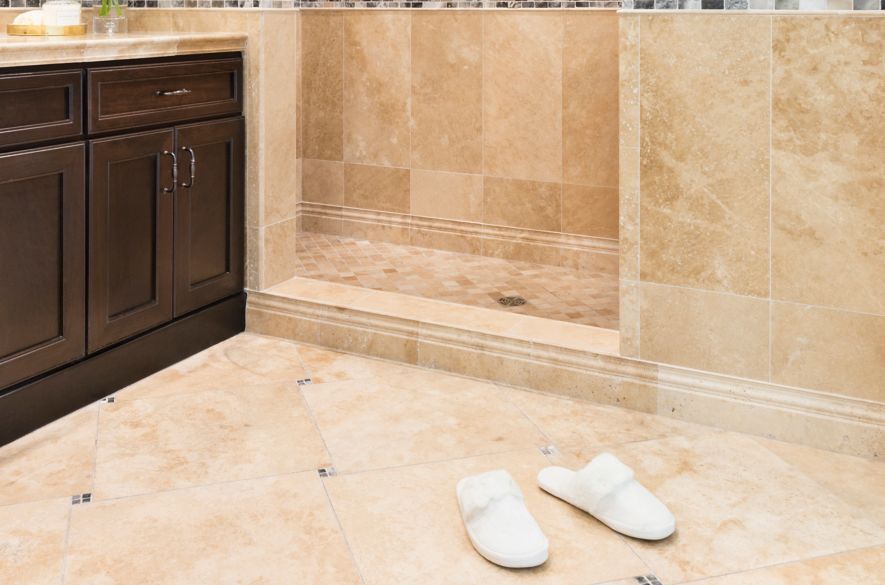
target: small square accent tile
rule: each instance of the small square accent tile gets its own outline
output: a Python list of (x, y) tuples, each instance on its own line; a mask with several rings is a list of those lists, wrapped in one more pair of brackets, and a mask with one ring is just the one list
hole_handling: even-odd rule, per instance
[(72, 496), (71, 501), (72, 505), (76, 505), (81, 504), (90, 503), (92, 499), (92, 493), (84, 493), (83, 494), (79, 494)]

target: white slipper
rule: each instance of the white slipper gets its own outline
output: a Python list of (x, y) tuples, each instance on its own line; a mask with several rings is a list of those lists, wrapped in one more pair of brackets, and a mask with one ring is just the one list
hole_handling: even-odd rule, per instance
[(576, 472), (562, 467), (546, 467), (537, 474), (540, 487), (549, 493), (587, 512), (617, 532), (636, 538), (648, 540), (661, 540), (671, 535), (675, 530), (675, 518), (665, 505), (635, 479), (632, 469), (622, 463), (613, 454), (603, 453), (596, 457), (582, 469)]
[(511, 568), (528, 568), (543, 564), (548, 559), (548, 541), (535, 520), (527, 509), (520, 489), (508, 472), (504, 470), (496, 470), (462, 479), (458, 482), (456, 490), (462, 516), (468, 535), (474, 547), (484, 558), (500, 566)]

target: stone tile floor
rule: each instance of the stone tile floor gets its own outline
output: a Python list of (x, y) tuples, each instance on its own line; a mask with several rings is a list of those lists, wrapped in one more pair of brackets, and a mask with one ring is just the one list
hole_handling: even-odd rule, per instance
[[(655, 575), (661, 584), (762, 585), (882, 583), (885, 566), (885, 464), (684, 423), (660, 417), (533, 393), (402, 365), (343, 354), (244, 333), (117, 393), (114, 402), (93, 404), (0, 449), (0, 583), (14, 585), (356, 584), (489, 585), (516, 583), (637, 585), (639, 576)], [(538, 469), (553, 462), (576, 467), (605, 448), (636, 469), (638, 478), (670, 506), (677, 518), (678, 532), (665, 542), (647, 543), (617, 535), (589, 516), (541, 492), (533, 481)], [(521, 486), (529, 506), (551, 541), (551, 558), (539, 569), (516, 571), (491, 566), (472, 550), (459, 518), (453, 486), (461, 476), (495, 468), (508, 468)], [(92, 493), (90, 502), (72, 504), (72, 495)], [(316, 470), (331, 466), (338, 473), (322, 479)], [(542, 454), (540, 447), (555, 445), (553, 454)]]
[[(410, 295), (617, 330), (619, 304), (617, 275), (483, 256), (315, 233), (303, 233), (297, 239), (297, 276)], [(525, 305), (505, 308), (496, 302), (504, 296), (522, 296), (528, 301)]]

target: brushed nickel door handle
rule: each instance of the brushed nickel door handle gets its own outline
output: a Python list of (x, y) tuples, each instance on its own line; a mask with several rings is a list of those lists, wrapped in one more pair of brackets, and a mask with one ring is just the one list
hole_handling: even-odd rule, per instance
[(164, 150), (161, 154), (170, 156), (172, 159), (172, 187), (163, 187), (161, 192), (168, 193), (172, 193), (175, 189), (178, 182), (178, 170), (177, 159), (176, 154), (167, 150)]
[(192, 93), (192, 90), (184, 88), (180, 89), (172, 90), (156, 90), (155, 95), (159, 97), (170, 97), (187, 95)]
[(182, 146), (180, 150), (188, 153), (190, 157), (189, 170), (190, 177), (186, 181), (179, 184), (185, 188), (192, 188), (195, 182), (195, 178), (197, 161), (194, 150), (190, 147), (186, 146)]

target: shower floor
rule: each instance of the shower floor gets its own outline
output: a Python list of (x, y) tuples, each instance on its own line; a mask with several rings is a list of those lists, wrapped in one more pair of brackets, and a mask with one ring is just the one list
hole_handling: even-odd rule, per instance
[[(297, 242), (297, 276), (505, 311), (611, 329), (618, 328), (618, 284), (616, 275), (570, 269), (562, 267), (396, 244), (307, 232), (299, 236)], [(508, 296), (522, 296), (527, 302), (522, 306), (504, 307), (497, 300)]]

